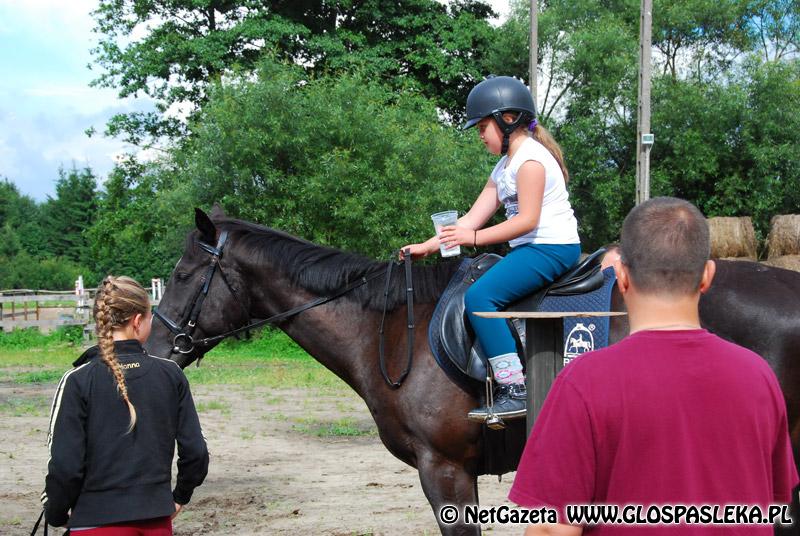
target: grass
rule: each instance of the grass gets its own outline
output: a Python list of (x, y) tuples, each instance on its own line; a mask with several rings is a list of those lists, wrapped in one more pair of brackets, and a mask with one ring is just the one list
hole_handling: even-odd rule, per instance
[(63, 376), (63, 371), (57, 370), (46, 369), (40, 371), (19, 373), (15, 374), (13, 381), (16, 383), (46, 383), (57, 382)]
[[(198, 368), (193, 365), (184, 370), (192, 385), (220, 384), (272, 388), (310, 387), (337, 392), (348, 388), (341, 380), (312, 358), (287, 336), (280, 331), (264, 329), (249, 340), (227, 340), (207, 354)], [(0, 333), (0, 381), (28, 384), (33, 383), (56, 383), (83, 350), (75, 329), (62, 329), (45, 336), (34, 330), (15, 330), (9, 333)]]
[(50, 401), (49, 397), (39, 396), (33, 397), (11, 397), (6, 399), (0, 400), (0, 414), (4, 415), (8, 415), (16, 417), (31, 416), (43, 416), (49, 413), (50, 406), (49, 405)]
[(343, 418), (332, 421), (326, 421), (313, 418), (296, 418), (292, 427), (293, 430), (304, 435), (309, 435), (319, 437), (347, 437), (370, 436), (378, 435), (374, 424), (364, 425), (350, 418)]
[(227, 402), (214, 400), (207, 402), (199, 402), (195, 403), (198, 413), (201, 413), (211, 411), (220, 411), (224, 415), (229, 415), (231, 412), (231, 406)]

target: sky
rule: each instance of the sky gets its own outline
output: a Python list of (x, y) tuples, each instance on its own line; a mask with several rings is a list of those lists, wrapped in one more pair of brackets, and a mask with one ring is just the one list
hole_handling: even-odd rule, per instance
[[(97, 43), (97, 35), (92, 32), (94, 22), (89, 13), (97, 7), (97, 0), (0, 0), (0, 180), (5, 178), (16, 184), (20, 191), (40, 202), (55, 194), (55, 182), (59, 176), (59, 168), (90, 167), (102, 182), (119, 156), (134, 149), (115, 139), (103, 136), (106, 122), (113, 114), (141, 110), (152, 110), (152, 102), (145, 98), (118, 99), (116, 89), (91, 88), (88, 84), (100, 74), (87, 68), (94, 61), (90, 51)], [(494, 10), (503, 15), (507, 14), (509, 0), (491, 0)], [(98, 132), (90, 138), (84, 132), (92, 127)]]
[[(0, 178), (6, 178), (17, 185), (21, 192), (39, 201), (55, 195), (55, 183), (59, 168), (90, 166), (98, 176), (105, 177), (112, 167), (116, 157), (128, 150), (120, 141), (102, 136), (107, 119), (116, 113), (142, 109), (151, 109), (152, 105), (147, 99), (118, 99), (115, 90), (88, 87), (90, 82), (96, 75), (86, 67), (93, 60), (90, 50), (97, 42), (90, 13), (96, 6), (96, 0), (0, 0)], [(92, 126), (99, 132), (90, 138), (84, 132)]]

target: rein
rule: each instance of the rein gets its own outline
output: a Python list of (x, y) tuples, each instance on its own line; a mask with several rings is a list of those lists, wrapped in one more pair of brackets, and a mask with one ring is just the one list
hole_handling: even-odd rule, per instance
[(400, 378), (395, 382), (390, 379), (385, 363), (385, 355), (384, 351), (385, 339), (384, 327), (387, 310), (391, 276), (394, 262), (390, 262), (387, 269), (386, 282), (384, 292), (384, 305), (383, 314), (379, 331), (380, 338), (379, 343), (379, 364), (382, 375), (387, 384), (394, 389), (399, 388), (409, 373), (411, 369), (413, 358), (414, 328), (413, 303), (413, 290), (411, 266), (411, 254), (409, 248), (404, 253), (405, 276), (406, 288), (407, 318), (407, 361), (405, 370), (402, 372)]
[[(375, 279), (381, 274), (383, 270), (377, 270), (354, 281), (331, 295), (318, 298), (307, 303), (259, 321), (249, 323), (239, 328), (228, 331), (218, 335), (197, 340), (192, 338), (203, 303), (209, 291), (212, 280), (218, 268), (225, 284), (240, 306), (244, 308), (235, 291), (226, 278), (219, 262), (228, 237), (228, 232), (223, 230), (215, 247), (201, 241), (197, 242), (201, 248), (212, 255), (208, 270), (201, 280), (201, 286), (193, 298), (188, 319), (183, 327), (156, 309), (153, 313), (175, 336), (173, 340), (173, 352), (184, 354), (190, 353), (198, 346), (206, 346), (242, 332), (268, 324), (277, 323), (307, 310), (332, 301)], [(408, 343), (406, 368), (395, 383), (390, 379), (385, 365), (384, 344), (385, 339), (384, 328), (387, 311), (391, 276), (395, 261), (390, 261), (387, 267), (383, 314), (380, 327), (379, 365), (383, 376), (388, 385), (394, 389), (400, 387), (410, 371), (413, 358), (413, 292), (410, 251), (404, 256), (407, 304), (407, 333)]]

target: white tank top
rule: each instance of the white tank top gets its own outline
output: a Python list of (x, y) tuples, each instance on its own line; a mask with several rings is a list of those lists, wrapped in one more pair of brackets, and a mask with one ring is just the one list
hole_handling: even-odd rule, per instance
[(517, 181), (516, 177), (519, 169), (525, 161), (533, 160), (540, 163), (545, 169), (545, 187), (541, 213), (538, 226), (529, 233), (510, 240), (511, 247), (529, 243), (548, 244), (580, 244), (577, 228), (577, 222), (570, 204), (563, 174), (555, 158), (541, 143), (529, 136), (518, 149), (509, 163), (507, 154), (500, 159), (491, 174), (491, 178), (497, 187), (498, 199), (504, 204), (507, 220), (515, 217), (518, 213)]

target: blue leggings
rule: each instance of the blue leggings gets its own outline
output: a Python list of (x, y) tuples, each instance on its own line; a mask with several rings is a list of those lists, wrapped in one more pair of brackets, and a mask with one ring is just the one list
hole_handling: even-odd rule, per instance
[(489, 358), (516, 352), (516, 345), (505, 319), (493, 319), (474, 316), (472, 312), (485, 312), (501, 310), (515, 301), (549, 284), (576, 264), (580, 256), (580, 244), (525, 244), (513, 248), (510, 253), (491, 268), (469, 288), (465, 296), (465, 309), (483, 350)]

